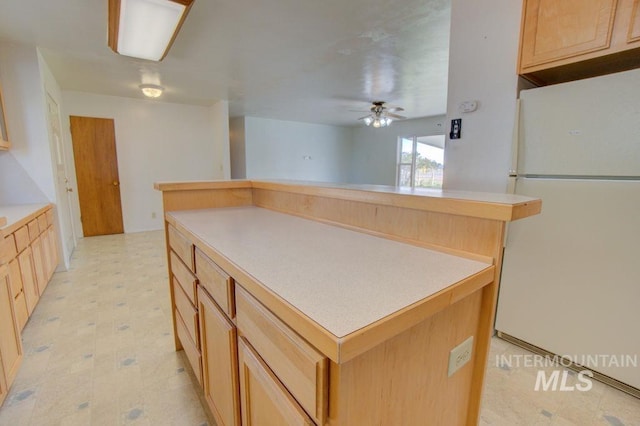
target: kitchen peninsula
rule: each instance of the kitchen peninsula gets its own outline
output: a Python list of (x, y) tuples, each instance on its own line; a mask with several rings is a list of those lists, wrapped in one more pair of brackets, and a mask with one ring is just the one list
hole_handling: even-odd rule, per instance
[(263, 424), (259, 420), (269, 419), (274, 424), (358, 425), (421, 424), (477, 425), (482, 387), (493, 322), (506, 222), (540, 213), (541, 200), (520, 196), (383, 187), (273, 181), (218, 181), (155, 184), (163, 194), (176, 350), (184, 350), (218, 425)]

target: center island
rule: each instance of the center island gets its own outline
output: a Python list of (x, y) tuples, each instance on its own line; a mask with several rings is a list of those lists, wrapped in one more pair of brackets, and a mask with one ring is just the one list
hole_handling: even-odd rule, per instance
[(176, 350), (184, 349), (217, 425), (477, 425), (483, 382), (493, 323), (506, 222), (540, 213), (541, 200), (522, 196), (435, 190), (409, 190), (392, 187), (301, 182), (232, 180), (228, 181), (156, 183), (163, 196)]

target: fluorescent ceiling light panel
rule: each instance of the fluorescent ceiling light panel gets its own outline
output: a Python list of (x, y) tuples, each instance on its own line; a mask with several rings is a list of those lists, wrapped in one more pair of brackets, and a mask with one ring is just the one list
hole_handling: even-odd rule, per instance
[(191, 5), (192, 0), (110, 0), (110, 12), (118, 15), (110, 17), (110, 45), (114, 51), (122, 55), (155, 61), (161, 61), (168, 51)]

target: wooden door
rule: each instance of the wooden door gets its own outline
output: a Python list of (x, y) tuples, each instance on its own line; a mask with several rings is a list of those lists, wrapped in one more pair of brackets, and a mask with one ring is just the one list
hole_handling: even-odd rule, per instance
[(115, 139), (114, 120), (86, 117), (70, 116), (71, 130), (82, 224), (84, 236), (115, 234), (124, 233), (123, 224)]
[(309, 426), (315, 424), (255, 351), (251, 347), (244, 338), (240, 338), (238, 343), (239, 349), (239, 367), (242, 422), (242, 426), (276, 426), (291, 425)]
[(239, 384), (238, 377), (236, 329), (206, 291), (198, 286), (198, 296), (200, 331), (200, 339), (202, 355), (204, 396), (219, 426), (240, 426)]
[(607, 48), (610, 46), (614, 17), (616, 9), (617, 0), (596, 0), (592, 1), (576, 0), (526, 0), (525, 5), (521, 52), (521, 69), (531, 67)]
[(23, 357), (23, 350), (21, 341), (19, 328), (17, 324), (13, 303), (13, 297), (9, 280), (9, 271), (5, 264), (0, 267), (0, 356), (4, 370), (5, 379), (8, 386), (12, 383), (17, 373)]

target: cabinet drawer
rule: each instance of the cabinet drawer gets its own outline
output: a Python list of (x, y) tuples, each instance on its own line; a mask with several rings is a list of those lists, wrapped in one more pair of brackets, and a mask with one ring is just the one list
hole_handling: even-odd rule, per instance
[(311, 346), (243, 289), (236, 283), (236, 305), (237, 325), (240, 332), (250, 343), (278, 378), (317, 424), (324, 424), (326, 419), (328, 404), (328, 359)]
[(18, 259), (14, 259), (8, 264), (9, 270), (9, 277), (11, 284), (12, 293), (14, 298), (19, 294), (23, 292), (23, 285), (20, 267)]
[(47, 225), (48, 226), (54, 225), (53, 224), (53, 210), (51, 209), (49, 209), (45, 214)]
[(44, 232), (48, 227), (46, 216), (46, 214), (41, 214), (43, 215), (38, 216), (37, 220), (38, 222), (39, 232)]
[(285, 425), (314, 426), (313, 422), (297, 402), (246, 340), (241, 337), (238, 342), (239, 349), (238, 353), (239, 363), (240, 387), (242, 418), (242, 425), (255, 426), (263, 424), (265, 419), (269, 419), (269, 425)]
[(176, 228), (169, 224), (168, 227), (168, 233), (169, 245), (174, 252), (179, 256), (188, 268), (192, 271), (194, 270), (193, 259), (193, 246), (189, 240), (176, 229)]
[(23, 226), (15, 231), (14, 234), (16, 246), (18, 252), (22, 252), (30, 243), (29, 234), (27, 226)]
[(191, 272), (182, 262), (178, 256), (173, 251), (170, 253), (171, 269), (173, 274), (179, 284), (182, 288), (192, 304), (196, 306), (196, 291), (197, 279)]
[(14, 258), (17, 254), (15, 239), (13, 234), (9, 234), (3, 238), (0, 242), (0, 261), (4, 261), (5, 263), (9, 261)]
[(40, 231), (37, 219), (34, 219), (28, 223), (28, 229), (30, 241), (34, 240), (39, 236), (40, 232)]
[(182, 345), (189, 362), (199, 383), (202, 383), (202, 378), (201, 355), (195, 344), (191, 339), (188, 331), (183, 320), (177, 310), (175, 313), (177, 335)]
[(197, 347), (199, 347), (198, 328), (198, 313), (182, 289), (181, 286), (176, 283), (174, 278), (174, 283), (173, 287), (174, 291), (174, 297), (176, 308), (184, 321), (185, 326), (193, 342), (195, 342)]
[(212, 297), (215, 301), (222, 309), (226, 313), (233, 319), (235, 313), (234, 300), (233, 279), (219, 267), (207, 256), (197, 248), (195, 250), (195, 260), (196, 274), (200, 284)]

